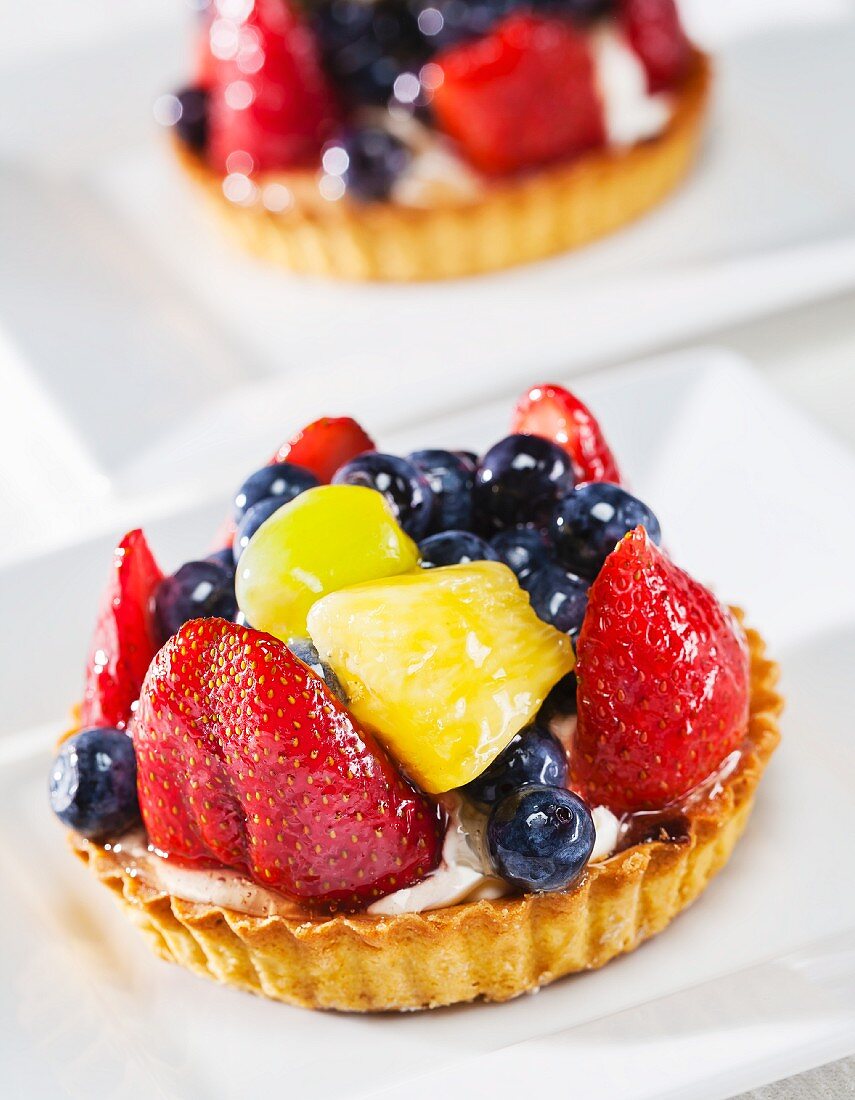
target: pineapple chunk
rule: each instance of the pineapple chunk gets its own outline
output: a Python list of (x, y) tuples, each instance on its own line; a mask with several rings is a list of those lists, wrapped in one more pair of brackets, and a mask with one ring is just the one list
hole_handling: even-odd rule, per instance
[(412, 779), (426, 792), (439, 793), (462, 786), (481, 773), (537, 713), (549, 689), (575, 665), (570, 639), (537, 618), (511, 570), (498, 562), (478, 562), (414, 572), (357, 585), (328, 594), (313, 606), (308, 616), (309, 633), (323, 660), (330, 664), (349, 696), (349, 708), (360, 722), (373, 729)]

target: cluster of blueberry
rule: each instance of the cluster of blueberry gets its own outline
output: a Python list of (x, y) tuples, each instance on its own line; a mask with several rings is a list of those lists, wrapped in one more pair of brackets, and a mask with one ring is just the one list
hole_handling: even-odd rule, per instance
[[(480, 560), (499, 560), (512, 568), (539, 618), (575, 638), (582, 624), (589, 586), (616, 543), (629, 531), (642, 524), (654, 542), (660, 542), (660, 525), (649, 507), (621, 487), (604, 481), (577, 485), (570, 460), (562, 447), (538, 436), (516, 434), (502, 439), (480, 458), (469, 452), (432, 449), (416, 451), (405, 457), (371, 451), (350, 460), (333, 475), (333, 483), (369, 487), (383, 494), (403, 530), (418, 543), (424, 569)], [(233, 619), (237, 613), (234, 589), (235, 565), (257, 529), (279, 508), (319, 482), (312, 472), (284, 461), (266, 466), (251, 474), (236, 495), (234, 505), (235, 532), (233, 545), (200, 561), (189, 562), (161, 583), (155, 597), (155, 614), (164, 640), (191, 618), (217, 616)]]
[(463, 789), (463, 793), (474, 802), (489, 810), (486, 832), (486, 841), (490, 860), (497, 873), (508, 882), (524, 891), (551, 891), (565, 889), (581, 874), (591, 855), (595, 841), (595, 828), (589, 808), (577, 795), (567, 789), (567, 759), (563, 745), (539, 722), (521, 731), (502, 754), (479, 776)]

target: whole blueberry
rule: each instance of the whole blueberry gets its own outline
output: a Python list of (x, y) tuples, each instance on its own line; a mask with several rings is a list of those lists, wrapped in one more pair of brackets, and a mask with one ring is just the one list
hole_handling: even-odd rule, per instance
[(438, 449), (429, 449), (412, 452), (407, 458), (426, 478), (434, 495), (434, 507), (430, 527), (432, 533), (451, 530), (468, 530), (472, 525), (472, 498), (475, 469), (475, 462), (461, 453)]
[(324, 155), (324, 163), (335, 167), (349, 194), (365, 202), (379, 202), (388, 199), (397, 180), (411, 159), (411, 152), (395, 135), (379, 127), (363, 127), (351, 131), (338, 140), (327, 146)]
[(564, 786), (567, 775), (567, 761), (565, 752), (559, 741), (544, 728), (534, 725), (521, 730), (495, 761), (479, 776), (463, 788), (464, 793), (477, 802), (492, 805), (526, 784), (538, 784), (548, 786)]
[(279, 509), (283, 506), (282, 498), (270, 497), (250, 507), (238, 523), (233, 542), (233, 554), (235, 562), (237, 563), (250, 540), (263, 523)]
[(421, 539), (427, 532), (433, 508), (433, 495), (426, 478), (412, 463), (401, 457), (379, 452), (368, 452), (355, 458), (337, 470), (332, 479), (334, 484), (348, 484), (373, 488), (384, 495), (402, 529), (415, 540)]
[(592, 482), (580, 486), (557, 503), (554, 509), (549, 529), (557, 559), (571, 571), (592, 579), (596, 577), (608, 555), (625, 535), (639, 525), (643, 525), (652, 541), (658, 545), (661, 539), (660, 523), (648, 506), (619, 486), (606, 482)]
[(319, 480), (313, 473), (299, 466), (286, 462), (281, 462), (268, 465), (257, 470), (244, 481), (234, 498), (234, 518), (238, 522), (253, 505), (270, 498), (275, 498), (282, 504), (289, 502), (305, 490), (319, 485)]
[(571, 491), (575, 483), (571, 462), (565, 451), (556, 444), (537, 436), (517, 434), (506, 437), (493, 446), (481, 459), (476, 473), (474, 496), (478, 524), (484, 531), (493, 532), (529, 522), (540, 522), (549, 517), (556, 501)]
[(544, 535), (534, 528), (519, 526), (499, 533), (491, 539), (491, 545), (501, 561), (510, 567), (522, 584), (534, 572), (549, 561), (550, 549)]
[(156, 590), (154, 600), (154, 610), (161, 637), (164, 641), (176, 633), (181, 626), (192, 619), (200, 618), (219, 617), (231, 620), (237, 611), (233, 570), (212, 561), (191, 561), (183, 565), (173, 574), (163, 579)]
[(548, 727), (552, 721), (577, 715), (577, 681), (575, 673), (570, 672), (555, 684), (548, 694), (539, 711), (536, 720), (538, 724)]
[(575, 638), (581, 627), (588, 601), (589, 580), (578, 577), (556, 564), (550, 562), (526, 578), (524, 586), (529, 593), (531, 606), (540, 619)]
[(209, 127), (208, 121), (209, 101), (209, 92), (201, 87), (188, 86), (175, 93), (177, 107), (174, 125), (176, 134), (185, 145), (197, 152), (203, 152), (207, 144)]
[(360, 0), (321, 0), (313, 8), (313, 25), (325, 67), (341, 96), (351, 108), (366, 105), (386, 106), (393, 94), (396, 79), (404, 73), (418, 74), (431, 51), (419, 31), (416, 18), (408, 3), (397, 0), (376, 0), (372, 4)]
[(527, 892), (548, 892), (566, 889), (577, 879), (586, 866), (594, 847), (595, 831), (590, 810), (580, 798), (568, 790), (539, 784), (521, 787), (494, 806), (487, 823), (487, 843), (491, 861), (497, 873), (513, 885)]
[(140, 816), (136, 783), (136, 762), (132, 741), (126, 733), (112, 728), (90, 728), (77, 733), (62, 745), (51, 766), (49, 785), (49, 797), (52, 810), (63, 823), (87, 838), (95, 839), (109, 835), (118, 836), (138, 821)]
[(445, 531), (425, 538), (419, 545), (422, 567), (426, 568), (452, 565), (482, 560), (498, 560), (495, 552), (489, 544), (477, 535), (466, 531)]

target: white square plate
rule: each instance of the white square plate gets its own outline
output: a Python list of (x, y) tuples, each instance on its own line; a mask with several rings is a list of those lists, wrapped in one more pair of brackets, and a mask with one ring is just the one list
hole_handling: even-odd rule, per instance
[(7, 0), (10, 25), (24, 28), (0, 46), (0, 101), (15, 107), (0, 113), (0, 204), (4, 218), (0, 268), (0, 360), (5, 368), (8, 398), (0, 409), (0, 470), (38, 471), (41, 507), (28, 509), (33, 493), (0, 472), (0, 505), (17, 520), (18, 544), (47, 537), (126, 488), (131, 471), (151, 489), (146, 452), (193, 435), (213, 404), (229, 404), (243, 387), (256, 387), (263, 401), (274, 378), (289, 380), (284, 413), (298, 420), (319, 395), (347, 397), (351, 411), (388, 427), (522, 384), (536, 361), (540, 371), (556, 375), (839, 290), (855, 283), (855, 145), (848, 139), (855, 86), (855, 16), (842, 2), (814, 4), (800, 25), (723, 42), (718, 59), (716, 107), (701, 162), (685, 186), (651, 216), (583, 252), (493, 277), (424, 286), (346, 286), (290, 278), (236, 253), (203, 218), (151, 118), (153, 99), (185, 79), (188, 13), (172, 0), (152, 0), (151, 11), (86, 0), (29, 15), (25, 5)]
[[(2, 689), (7, 729), (49, 724), (0, 739), (0, 1058), (9, 1095), (56, 1096), (230, 1098), (279, 1092), (307, 1100), (384, 1096), (405, 1099), (487, 1091), (498, 1098), (547, 1087), (587, 1100), (669, 1097), (715, 1098), (855, 1049), (855, 882), (852, 875), (851, 793), (855, 779), (849, 683), (855, 655), (855, 592), (850, 582), (855, 528), (855, 461), (777, 397), (744, 364), (727, 354), (708, 350), (584, 381), (577, 388), (595, 405), (637, 491), (654, 506), (676, 559), (750, 611), (782, 662), (788, 701), (783, 743), (763, 783), (756, 813), (731, 863), (695, 906), (655, 940), (597, 973), (578, 976), (504, 1006), (469, 1006), (430, 1013), (361, 1017), (303, 1012), (216, 987), (155, 960), (108, 896), (69, 856), (44, 800), (49, 750), (79, 683), (80, 665), (111, 540), (105, 537), (0, 571), (0, 601), (15, 644), (6, 647)], [(383, 438), (390, 450), (428, 444), (483, 447), (506, 431), (508, 408), (502, 402)], [(147, 524), (152, 541), (169, 566), (198, 551), (221, 512), (216, 503)]]

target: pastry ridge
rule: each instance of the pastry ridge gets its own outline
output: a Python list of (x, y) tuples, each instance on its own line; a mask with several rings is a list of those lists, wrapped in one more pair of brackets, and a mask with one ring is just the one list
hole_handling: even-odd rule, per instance
[(71, 838), (73, 850), (114, 894), (159, 956), (220, 982), (303, 1007), (358, 1011), (418, 1009), (474, 1000), (503, 1001), (545, 985), (569, 973), (597, 968), (656, 934), (695, 899), (727, 861), (748, 820), (759, 780), (780, 738), (778, 720), (784, 701), (776, 689), (778, 666), (766, 657), (764, 641), (756, 631), (748, 629), (751, 687), (747, 744), (733, 772), (723, 778), (712, 795), (684, 810), (688, 825), (686, 838), (643, 842), (587, 868), (580, 882), (569, 892), (475, 901), (428, 912), (386, 916), (363, 914), (317, 918), (255, 917), (214, 906), (187, 902), (156, 890), (129, 874), (102, 848), (76, 835)]
[[(389, 202), (364, 205), (349, 201), (310, 204), (297, 198), (287, 210), (274, 213), (258, 203), (245, 207), (224, 197), (221, 176), (209, 168), (200, 156), (176, 140), (176, 154), (180, 165), (197, 186), (217, 220), (246, 250), (297, 273), (353, 280), (418, 281), (462, 277), (531, 262), (584, 245), (636, 219), (665, 198), (686, 175), (696, 155), (710, 93), (713, 67), (708, 56), (696, 50), (690, 74), (676, 94), (676, 110), (663, 134), (624, 149), (595, 150), (565, 164), (543, 168), (521, 178), (489, 183), (476, 199), (441, 203), (428, 208), (406, 207)], [(287, 172), (275, 176), (287, 183)]]

